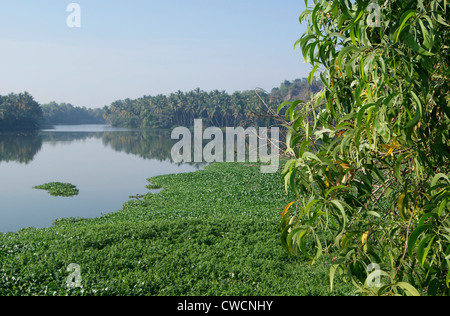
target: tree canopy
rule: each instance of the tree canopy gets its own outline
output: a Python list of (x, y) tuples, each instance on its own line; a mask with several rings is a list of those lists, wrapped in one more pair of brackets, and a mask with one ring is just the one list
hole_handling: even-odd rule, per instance
[(279, 103), (299, 96), (309, 98), (310, 93), (319, 89), (321, 83), (316, 81), (310, 84), (304, 79), (297, 79), (291, 82), (286, 80), (279, 88), (273, 89), (270, 93), (259, 89), (252, 91), (237, 91), (231, 94), (224, 91), (215, 90), (206, 92), (198, 88), (192, 91), (186, 92), (179, 91), (168, 95), (146, 96), (133, 100), (129, 99), (115, 101), (103, 110), (105, 120), (114, 126), (138, 128), (171, 128), (177, 126), (192, 126), (195, 119), (203, 119), (206, 126), (224, 127), (258, 125), (271, 125), (275, 123), (274, 119), (277, 107)]
[(0, 130), (25, 129), (38, 129), (39, 127), (38, 121), (42, 118), (43, 113), (39, 105), (28, 92), (16, 94), (12, 93), (5, 96), (0, 96)]
[(100, 124), (105, 123), (103, 116), (102, 109), (99, 108), (95, 109), (83, 107), (76, 107), (71, 104), (67, 103), (63, 103), (49, 102), (51, 103), (42, 105), (43, 117), (43, 123), (51, 125), (64, 124), (70, 125), (71, 124)]
[(282, 234), (283, 246), (290, 252), (309, 259), (313, 262), (323, 255), (329, 255), (331, 286), (338, 275), (353, 283), (359, 293), (373, 295), (407, 294), (450, 295), (450, 189), (449, 168), (450, 144), (448, 139), (450, 116), (450, 37), (449, 4), (446, 0), (340, 1), (315, 0), (300, 16), (300, 20), (307, 22), (308, 30), (296, 43), (313, 67), (310, 78), (319, 75), (325, 88), (314, 96), (310, 102), (295, 101), (282, 104), (290, 123), (286, 143), (290, 159), (284, 171), (286, 187), (296, 193), (298, 199), (287, 206), (283, 213)]

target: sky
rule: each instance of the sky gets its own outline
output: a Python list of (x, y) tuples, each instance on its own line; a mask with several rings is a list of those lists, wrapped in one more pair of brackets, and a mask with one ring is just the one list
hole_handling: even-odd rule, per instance
[[(306, 30), (306, 26), (300, 24), (299, 15), (305, 8), (304, 0), (84, 0), (0, 0), (0, 95), (28, 91), (41, 105), (52, 101), (94, 108), (106, 106), (117, 100), (138, 98), (144, 95), (169, 94), (179, 90), (185, 92), (198, 88), (205, 91), (218, 90), (232, 92), (261, 88), (268, 91), (285, 81), (307, 77), (311, 68), (302, 58), (299, 48), (294, 50), (294, 43)], [(80, 11), (67, 11), (70, 3), (78, 4)], [(80, 27), (68, 27), (67, 19), (80, 23)], [(71, 18), (79, 12), (79, 20)]]

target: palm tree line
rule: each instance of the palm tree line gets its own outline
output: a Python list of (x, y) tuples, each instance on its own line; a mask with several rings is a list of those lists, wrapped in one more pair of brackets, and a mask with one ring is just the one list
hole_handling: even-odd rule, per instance
[(275, 115), (277, 108), (281, 102), (300, 97), (307, 99), (310, 93), (320, 88), (320, 84), (316, 81), (311, 84), (307, 83), (306, 79), (297, 79), (292, 82), (286, 81), (278, 88), (274, 88), (270, 93), (261, 89), (238, 91), (231, 94), (224, 91), (214, 90), (207, 93), (199, 88), (188, 92), (177, 91), (168, 95), (144, 96), (135, 100), (129, 99), (115, 101), (109, 106), (103, 108), (103, 116), (108, 123), (117, 127), (142, 128), (171, 128), (177, 126), (192, 126), (195, 119), (202, 119), (206, 126), (226, 127), (249, 126), (270, 126), (276, 123)]
[(102, 124), (106, 122), (116, 127), (169, 129), (178, 126), (193, 126), (194, 119), (202, 119), (205, 126), (227, 127), (248, 126), (272, 126), (277, 123), (276, 110), (281, 102), (296, 99), (307, 100), (311, 92), (315, 92), (322, 87), (318, 80), (309, 85), (306, 79), (297, 79), (291, 82), (286, 80), (278, 87), (269, 92), (260, 89), (241, 91), (237, 91), (231, 94), (224, 91), (214, 90), (207, 93), (199, 88), (188, 92), (177, 91), (168, 95), (145, 96), (135, 99), (118, 100), (102, 109), (91, 109), (76, 107), (70, 104), (52, 102), (48, 104), (41, 105), (27, 92), (16, 94), (12, 93), (5, 96), (0, 96), (0, 130), (39, 129), (41, 125), (64, 124)]

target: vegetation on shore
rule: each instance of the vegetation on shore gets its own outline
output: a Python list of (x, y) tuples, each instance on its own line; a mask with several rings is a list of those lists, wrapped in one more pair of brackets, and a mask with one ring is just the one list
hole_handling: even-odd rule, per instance
[(192, 126), (195, 118), (204, 120), (205, 125), (219, 127), (244, 126), (269, 126), (279, 123), (276, 119), (275, 114), (277, 108), (281, 102), (297, 98), (306, 100), (310, 98), (310, 94), (318, 91), (323, 86), (319, 81), (307, 82), (306, 78), (291, 81), (287, 80), (281, 84), (279, 88), (274, 88), (270, 93), (259, 89), (252, 91), (237, 91), (231, 94), (224, 91), (215, 90), (208, 92), (198, 89), (187, 92), (179, 91), (168, 95), (146, 96), (136, 99), (117, 100), (103, 109), (103, 114), (107, 122), (113, 126), (135, 128), (172, 128), (176, 126)]
[(103, 117), (103, 110), (100, 108), (95, 108), (95, 109), (83, 107), (76, 107), (69, 103), (61, 103), (51, 102), (41, 106), (43, 113), (43, 119), (40, 124), (47, 125), (60, 125), (83, 124), (104, 124), (106, 123)]
[(31, 130), (38, 129), (39, 127), (38, 121), (42, 118), (43, 114), (40, 106), (29, 93), (25, 92), (24, 93), (16, 94), (12, 93), (5, 96), (0, 96), (0, 131), (5, 130)]
[(33, 97), (27, 92), (17, 94), (11, 93), (5, 96), (0, 96), (0, 131), (23, 130), (37, 130), (44, 126), (49, 126), (61, 124), (104, 124), (103, 113), (103, 109), (88, 109), (84, 107), (76, 107), (70, 104), (63, 103), (59, 104), (52, 102), (48, 104), (42, 105), (35, 101)]
[(165, 129), (177, 126), (192, 126), (194, 119), (203, 119), (206, 125), (220, 127), (237, 126), (270, 125), (277, 123), (275, 116), (276, 109), (281, 102), (299, 98), (305, 100), (309, 99), (311, 93), (316, 92), (323, 87), (320, 81), (307, 82), (306, 78), (291, 81), (285, 80), (279, 87), (273, 88), (270, 93), (259, 89), (252, 91), (237, 91), (231, 94), (217, 90), (206, 92), (199, 88), (188, 92), (175, 92), (168, 95), (146, 96), (133, 100), (129, 99), (115, 101), (103, 108), (95, 108), (77, 107), (69, 103), (57, 103), (53, 101), (47, 104), (39, 105), (28, 92), (17, 94), (12, 93), (6, 96), (0, 96), (0, 130), (36, 130), (42, 127), (49, 127), (55, 125), (101, 124), (107, 123), (116, 127)]
[[(138, 200), (134, 199), (125, 203), (120, 211), (89, 219), (58, 219), (53, 227), (42, 229), (27, 228), (16, 233), (0, 234), (0, 295), (146, 295), (150, 296), (181, 295), (282, 295), (329, 295), (328, 261), (322, 260), (311, 266), (305, 261), (291, 256), (280, 247), (280, 229), (279, 222), (283, 206), (292, 199), (280, 181), (280, 174), (260, 174), (259, 166), (236, 163), (212, 164), (203, 170), (191, 173), (161, 176), (149, 179), (152, 185), (164, 188), (157, 194), (149, 194)], [(80, 265), (81, 287), (69, 288), (66, 282), (70, 276), (67, 267), (73, 263)], [(350, 293), (347, 285), (336, 283), (334, 295), (345, 295)], [(297, 282), (286, 282), (293, 279)]]

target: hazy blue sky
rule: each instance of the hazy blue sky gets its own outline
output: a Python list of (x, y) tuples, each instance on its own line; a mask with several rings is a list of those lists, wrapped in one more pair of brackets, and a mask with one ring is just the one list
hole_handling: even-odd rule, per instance
[[(0, 94), (28, 91), (42, 104), (52, 101), (72, 103), (77, 106), (101, 107), (119, 99), (136, 98), (145, 95), (168, 94), (177, 90), (188, 91), (197, 88), (207, 91), (216, 89), (230, 92), (260, 87), (267, 90), (279, 86), (281, 82), (307, 76), (311, 67), (304, 63), (299, 50), (294, 50), (292, 46), (305, 30), (297, 18), (304, 9), (304, 0), (78, 0), (0, 0)], [(81, 28), (69, 28), (65, 22), (70, 13), (65, 9), (73, 1), (81, 6)]]

